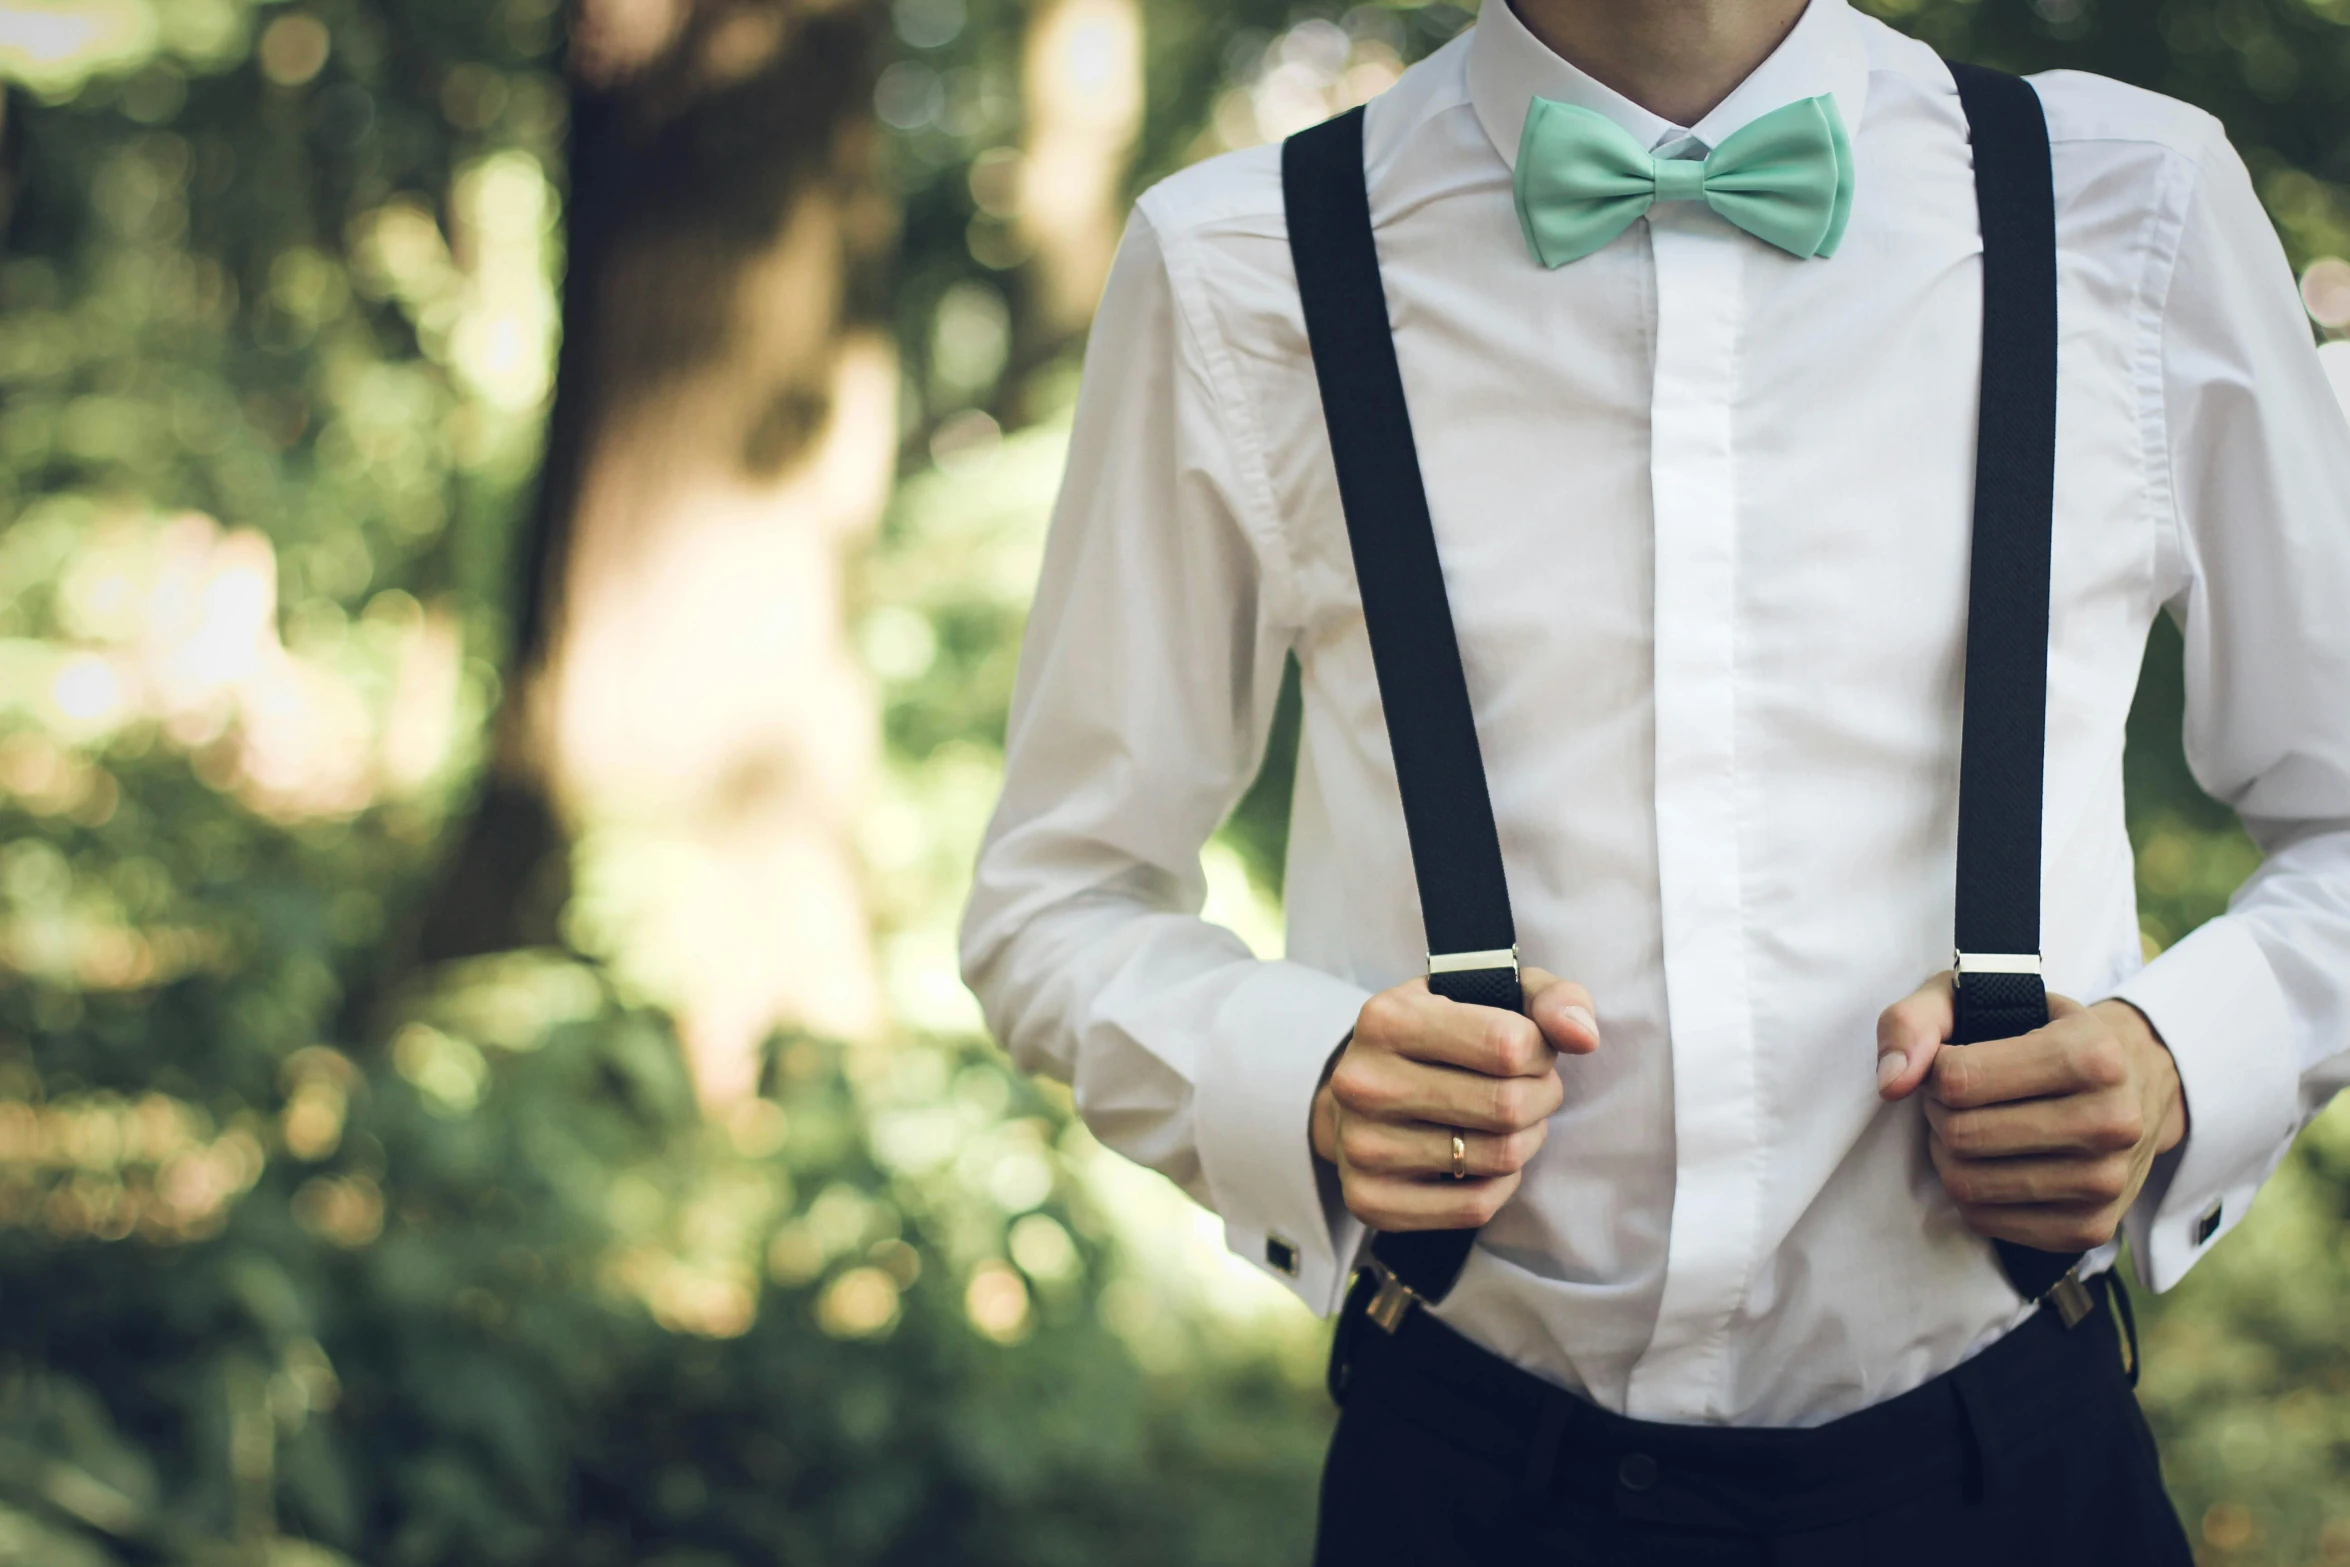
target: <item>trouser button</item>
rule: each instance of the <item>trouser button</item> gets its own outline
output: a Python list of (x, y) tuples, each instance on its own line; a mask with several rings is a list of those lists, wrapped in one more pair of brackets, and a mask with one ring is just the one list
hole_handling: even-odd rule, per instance
[(1656, 1483), (1659, 1471), (1656, 1461), (1647, 1453), (1633, 1452), (1624, 1456), (1619, 1463), (1617, 1477), (1622, 1487), (1632, 1491), (1645, 1491)]

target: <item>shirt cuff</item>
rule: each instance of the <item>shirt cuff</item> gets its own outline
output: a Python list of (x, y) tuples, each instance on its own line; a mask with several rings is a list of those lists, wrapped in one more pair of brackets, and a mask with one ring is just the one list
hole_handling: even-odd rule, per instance
[(2186, 1140), (2161, 1158), (2124, 1222), (2142, 1283), (2158, 1291), (2173, 1287), (2214, 1242), (2244, 1218), (2260, 1186), (2291, 1144), (2299, 1116), (2299, 1082), (2291, 1017), (2280, 985), (2253, 935), (2241, 924), (2223, 915), (2198, 928), (2113, 992), (2145, 1014), (2177, 1065), (2190, 1127)]
[(1212, 1205), (1224, 1221), (1231, 1250), (1285, 1284), (1319, 1315), (1327, 1316), (1340, 1305), (1364, 1227), (1335, 1202), (1326, 1202), (1311, 1145), (1312, 1103), (1331, 1055), (1352, 1028), (1369, 991), (1301, 964), (1267, 961), (1228, 997), (1213, 1021), (1195, 1089), (1195, 1125), (1199, 1159)]

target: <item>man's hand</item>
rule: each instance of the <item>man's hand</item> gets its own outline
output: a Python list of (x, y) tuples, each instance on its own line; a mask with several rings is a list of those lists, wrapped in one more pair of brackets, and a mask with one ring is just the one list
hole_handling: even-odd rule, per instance
[(2142, 1187), (2155, 1157), (2179, 1144), (2187, 1130), (2186, 1110), (2175, 1063), (2145, 1017), (2126, 1002), (2109, 1000), (2088, 1008), (2060, 995), (2049, 996), (2050, 1023), (2023, 1036), (1957, 1048), (1945, 1045), (1954, 1021), (1951, 975), (1947, 971), (1883, 1013), (1878, 1021), (1879, 1091), (1890, 1102), (1925, 1088), (1931, 1155), (1944, 1186), (1975, 1233), (2053, 1252), (2082, 1252), (2109, 1241)]
[[(1529, 1015), (1453, 1002), (1432, 994), (1422, 978), (1371, 997), (1313, 1104), (1312, 1143), (1316, 1156), (1336, 1166), (1348, 1210), (1382, 1231), (1475, 1228), (1487, 1222), (1517, 1189), (1523, 1168), (1544, 1141), (1547, 1120), (1564, 1099), (1554, 1057), (1590, 1053), (1600, 1044), (1590, 996), (1583, 987), (1528, 967), (1521, 974)], [(1452, 1180), (1452, 1137), (1457, 1129), (1465, 1138), (1468, 1179)]]

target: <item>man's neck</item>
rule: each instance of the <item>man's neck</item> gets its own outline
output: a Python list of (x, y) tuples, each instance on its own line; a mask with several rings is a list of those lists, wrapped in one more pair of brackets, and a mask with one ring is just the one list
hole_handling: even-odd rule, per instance
[(1555, 53), (1640, 106), (1677, 125), (1692, 126), (1724, 99), (1773, 52), (1802, 16), (1808, 0), (1506, 0), (1532, 34)]

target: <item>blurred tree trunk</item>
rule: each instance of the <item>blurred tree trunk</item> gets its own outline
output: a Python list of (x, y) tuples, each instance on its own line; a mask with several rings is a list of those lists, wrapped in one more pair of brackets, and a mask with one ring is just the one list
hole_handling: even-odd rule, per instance
[(676, 1008), (706, 1103), (724, 1104), (754, 1087), (757, 1043), (779, 1023), (855, 1038), (877, 1031), (883, 1013), (851, 829), (878, 754), (876, 702), (845, 638), (843, 558), (877, 519), (892, 474), (897, 374), (883, 327), (883, 271), (895, 229), (870, 109), (882, 7), (870, 0), (578, 0), (571, 22), (572, 110), (564, 329), (537, 511), (523, 549), (516, 635), (490, 784), (423, 927), (427, 960), (551, 940), (566, 903), (618, 952), (630, 977)]
[(1029, 20), (1023, 51), (1023, 108), (1026, 125), (1018, 208), (1018, 229), (1030, 248), (1032, 359), (1050, 358), (1090, 323), (1118, 241), (1126, 207), (1125, 182), (1143, 111), (1143, 27), (1138, 0), (1039, 0)]

